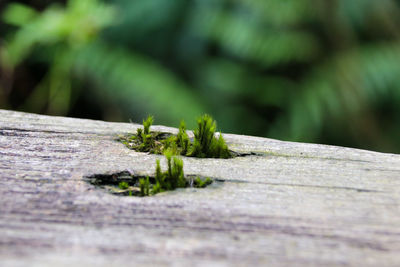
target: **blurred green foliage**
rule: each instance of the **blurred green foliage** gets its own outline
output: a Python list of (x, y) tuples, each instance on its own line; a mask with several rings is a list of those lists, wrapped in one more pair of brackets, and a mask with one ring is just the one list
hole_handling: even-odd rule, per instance
[(400, 0), (329, 0), (325, 1), (313, 0), (111, 0), (70, 0), (51, 4), (33, 1), (28, 6), (9, 1), (2, 5), (2, 22), (0, 30), (0, 107), (43, 113), (125, 121), (131, 119), (138, 122), (149, 113), (155, 115), (160, 123), (172, 125), (183, 119), (189, 122), (202, 113), (210, 113), (216, 118), (222, 131), (271, 137), (288, 140), (326, 143), (394, 152), (400, 152), (400, 19)]

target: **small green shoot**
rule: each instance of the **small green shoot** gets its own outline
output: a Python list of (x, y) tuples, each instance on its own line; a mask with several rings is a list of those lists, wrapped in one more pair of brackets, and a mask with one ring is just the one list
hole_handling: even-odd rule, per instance
[(167, 162), (168, 168), (166, 171), (162, 172), (159, 160), (156, 160), (156, 166), (155, 183), (153, 186), (150, 182), (149, 177), (139, 179), (140, 193), (141, 196), (147, 196), (170, 190), (173, 190), (177, 188), (184, 188), (188, 186), (188, 182), (184, 176), (183, 167), (183, 161), (179, 158), (173, 155), (172, 150), (166, 150), (165, 155)]
[(221, 133), (218, 140), (215, 136), (216, 127), (216, 123), (210, 115), (205, 114), (197, 120), (198, 128), (194, 132), (194, 142), (191, 150), (188, 155), (189, 156), (197, 157), (202, 158), (230, 158), (231, 155)]
[(183, 166), (183, 160), (173, 156), (172, 150), (168, 150), (164, 153), (167, 160), (168, 169), (164, 172), (161, 171), (160, 163), (158, 159), (156, 162), (156, 185), (159, 184), (160, 189), (156, 189), (165, 191), (168, 190), (173, 190), (177, 188), (183, 188), (187, 186), (187, 181), (184, 177)]
[(184, 121), (182, 120), (179, 127), (179, 131), (176, 137), (176, 142), (177, 144), (181, 149), (180, 155), (187, 155), (190, 145), (190, 140), (187, 133), (186, 132), (186, 126)]
[(215, 137), (216, 133), (216, 123), (211, 116), (206, 114), (197, 119), (197, 129), (194, 130), (194, 140), (192, 144), (186, 131), (186, 126), (184, 121), (181, 121), (177, 135), (165, 136), (163, 133), (151, 132), (150, 128), (154, 120), (152, 116), (143, 121), (143, 128), (138, 128), (135, 135), (128, 137), (120, 137), (120, 141), (121, 141), (130, 148), (142, 152), (148, 152), (158, 154), (163, 154), (167, 151), (173, 155), (178, 155), (203, 158), (230, 158), (233, 156), (229, 150), (221, 133), (220, 133), (218, 138)]
[(126, 182), (123, 181), (119, 183), (118, 186), (121, 190), (124, 190), (129, 188), (129, 184)]
[[(188, 187), (203, 188), (214, 182), (209, 178), (204, 179), (197, 177), (194, 179), (191, 177), (185, 177), (183, 169), (183, 160), (173, 154), (172, 150), (167, 150), (165, 153), (167, 167), (166, 171), (162, 171), (160, 161), (158, 158), (156, 161), (155, 176), (151, 177), (135, 176), (124, 172), (108, 175), (95, 175), (94, 177), (90, 177), (90, 182), (95, 185), (102, 186), (106, 186), (108, 191), (114, 194), (134, 196), (148, 196), (167, 191), (174, 190), (178, 188), (184, 188)], [(116, 179), (124, 179), (116, 185), (114, 181)], [(128, 175), (130, 177), (129, 184), (126, 180)], [(106, 185), (110, 182), (112, 186)]]
[(149, 196), (150, 194), (150, 185), (149, 178), (147, 175), (146, 179), (144, 178), (139, 179), (140, 191), (141, 196)]
[(148, 116), (146, 120), (143, 120), (143, 131), (145, 135), (149, 135), (150, 133), (150, 126), (153, 124), (154, 120), (153, 116)]
[(155, 139), (155, 136), (151, 133), (150, 128), (154, 120), (152, 116), (148, 116), (146, 120), (143, 120), (143, 128), (138, 128), (135, 135), (125, 137), (121, 135), (119, 140), (127, 146), (137, 151), (142, 152), (148, 152), (157, 153), (158, 148), (157, 147)]
[(208, 177), (204, 180), (200, 179), (202, 178), (196, 177), (193, 182), (194, 186), (194, 187), (199, 188), (204, 188), (212, 183), (212, 180), (209, 178)]

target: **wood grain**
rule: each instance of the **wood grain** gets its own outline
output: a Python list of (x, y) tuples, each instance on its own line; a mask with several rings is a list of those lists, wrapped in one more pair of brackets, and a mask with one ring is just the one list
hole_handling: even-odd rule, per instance
[[(360, 266), (400, 266), (400, 156), (332, 146), (284, 142), (271, 139), (225, 134), (229, 147), (238, 152), (254, 152), (255, 155), (230, 159), (206, 159), (184, 158), (184, 173), (210, 176), (222, 180), (205, 189), (182, 189), (145, 198), (114, 196), (84, 181), (83, 176), (99, 173), (108, 173), (126, 170), (135, 173), (153, 174), (156, 159), (160, 156), (134, 152), (114, 140), (117, 135), (135, 131), (139, 125), (45, 116), (0, 110), (0, 265), (5, 266), (105, 266), (128, 265), (225, 266), (293, 266), (335, 266), (339, 265)], [(177, 132), (172, 128), (154, 126), (155, 130)]]

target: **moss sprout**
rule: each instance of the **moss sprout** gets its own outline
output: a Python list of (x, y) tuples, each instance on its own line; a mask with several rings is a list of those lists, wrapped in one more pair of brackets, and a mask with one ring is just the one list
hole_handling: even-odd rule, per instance
[(155, 183), (151, 185), (149, 177), (139, 179), (140, 195), (143, 196), (147, 196), (152, 195), (166, 191), (173, 190), (179, 188), (183, 188), (187, 187), (191, 184), (195, 187), (199, 188), (203, 188), (212, 183), (212, 181), (209, 177), (202, 181), (198, 176), (190, 184), (186, 178), (185, 179), (183, 168), (183, 160), (173, 155), (172, 150), (168, 150), (165, 152), (165, 156), (167, 163), (167, 170), (163, 172), (160, 165), (160, 160), (156, 160), (156, 164), (155, 175), (154, 179)]
[(129, 188), (129, 184), (127, 182), (123, 181), (119, 183), (118, 186), (120, 189), (124, 190)]
[(193, 131), (194, 135), (194, 139), (192, 143), (186, 131), (186, 126), (184, 121), (181, 121), (177, 135), (165, 135), (164, 133), (152, 132), (151, 133), (150, 128), (154, 120), (152, 116), (143, 121), (143, 128), (138, 128), (136, 134), (131, 136), (121, 136), (119, 141), (121, 141), (130, 148), (142, 152), (148, 152), (158, 154), (163, 154), (167, 151), (173, 155), (178, 155), (203, 158), (231, 158), (233, 155), (229, 150), (221, 133), (220, 133), (218, 138), (216, 138), (216, 123), (211, 116), (206, 114), (197, 119), (197, 128)]
[(143, 131), (145, 135), (149, 135), (150, 133), (150, 126), (153, 124), (154, 120), (153, 116), (148, 116), (146, 120), (143, 120)]
[(176, 141), (177, 145), (181, 148), (180, 154), (183, 155), (187, 155), (190, 145), (190, 140), (187, 133), (186, 132), (186, 126), (184, 121), (182, 120), (179, 127), (179, 131), (176, 137)]
[[(155, 172), (155, 176), (150, 177), (134, 176), (129, 173), (124, 172), (108, 175), (95, 175), (95, 177), (88, 177), (91, 183), (98, 186), (105, 187), (112, 193), (120, 195), (137, 196), (150, 196), (155, 194), (180, 188), (192, 187), (199, 188), (203, 188), (211, 184), (213, 180), (209, 178), (191, 177), (193, 176), (185, 177), (183, 169), (183, 163), (182, 159), (174, 155), (170, 149), (164, 152), (167, 165), (167, 169), (162, 172), (160, 161), (158, 158), (156, 161)], [(129, 183), (125, 180), (129, 178)]]
[(187, 186), (187, 181), (184, 176), (183, 167), (183, 163), (182, 159), (178, 158), (179, 157), (173, 156), (172, 150), (166, 150), (165, 155), (167, 162), (168, 169), (164, 172), (161, 171), (160, 162), (158, 159), (156, 162), (156, 174), (155, 179), (156, 181), (157, 191), (173, 190), (177, 188), (183, 188)]
[(218, 140), (215, 136), (216, 126), (216, 122), (212, 118), (212, 117), (206, 114), (201, 117), (197, 120), (197, 129), (194, 130), (194, 142), (191, 150), (188, 156), (198, 157), (203, 158), (230, 158), (231, 154), (221, 134), (220, 134)]
[(152, 116), (148, 116), (146, 120), (143, 121), (143, 128), (138, 128), (135, 135), (128, 136), (120, 136), (119, 140), (127, 146), (137, 151), (142, 152), (146, 152), (157, 153), (157, 155), (161, 151), (156, 141), (157, 139), (157, 135), (151, 132), (150, 128), (154, 120)]
[(193, 182), (194, 187), (199, 188), (203, 188), (211, 184), (212, 182), (213, 181), (209, 178), (208, 177), (204, 180), (200, 179), (202, 178), (196, 177)]
[(148, 175), (146, 178), (143, 178), (139, 179), (140, 191), (141, 196), (149, 196), (150, 194), (150, 183)]

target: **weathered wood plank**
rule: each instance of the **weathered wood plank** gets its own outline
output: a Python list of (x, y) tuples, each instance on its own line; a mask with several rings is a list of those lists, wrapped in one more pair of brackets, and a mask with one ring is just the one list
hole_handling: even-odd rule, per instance
[[(125, 170), (153, 174), (156, 155), (133, 152), (114, 140), (116, 135), (135, 131), (138, 125), (44, 116), (0, 110), (0, 265), (100, 265), (104, 266), (128, 264), (197, 266), (202, 265), (231, 265), (235, 266), (268, 265), (310, 265), (395, 266), (400, 264), (400, 156), (332, 146), (283, 142), (271, 139), (233, 135), (224, 135), (232, 149), (243, 152), (257, 152), (256, 156), (240, 157), (232, 159), (204, 159), (184, 158), (184, 173), (216, 177), (226, 181), (201, 190), (184, 189), (145, 198), (123, 197), (108, 194), (83, 181), (82, 177), (90, 174)], [(157, 126), (157, 130), (172, 131), (177, 129)]]

